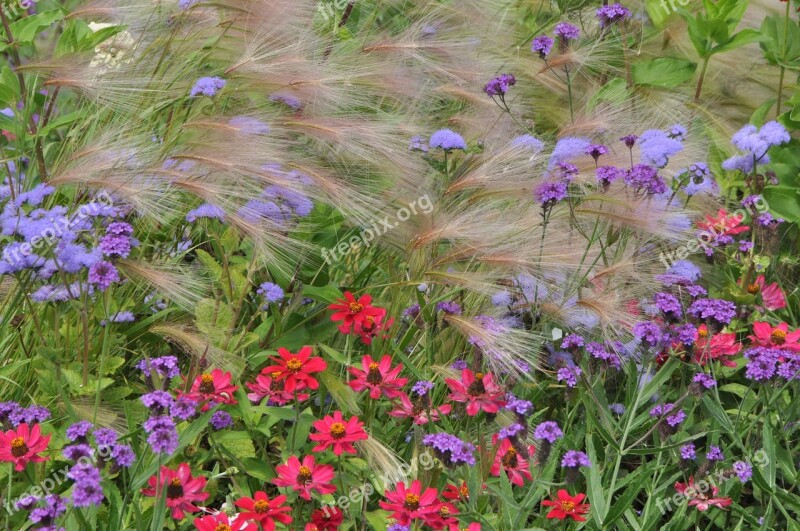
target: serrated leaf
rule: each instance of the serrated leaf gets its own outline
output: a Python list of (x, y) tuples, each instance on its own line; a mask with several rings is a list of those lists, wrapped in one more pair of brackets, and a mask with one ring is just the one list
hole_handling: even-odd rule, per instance
[(198, 259), (203, 265), (210, 276), (213, 280), (217, 281), (221, 280), (223, 273), (223, 267), (208, 253), (201, 249), (196, 249), (195, 252)]

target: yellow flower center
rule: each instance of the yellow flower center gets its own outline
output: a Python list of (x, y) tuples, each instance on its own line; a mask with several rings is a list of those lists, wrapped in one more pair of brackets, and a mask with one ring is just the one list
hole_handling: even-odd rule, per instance
[(15, 437), (11, 442), (11, 452), (12, 456), (16, 457), (20, 457), (26, 454), (29, 449), (25, 441), (22, 437)]
[(298, 475), (296, 480), (300, 483), (304, 483), (308, 481), (312, 478), (312, 473), (310, 468), (306, 466), (300, 466)]
[(753, 294), (755, 294), (759, 292), (759, 287), (756, 283), (752, 283), (748, 285), (747, 289), (748, 293)]
[(344, 424), (337, 422), (332, 424), (330, 428), (330, 432), (333, 437), (337, 439), (342, 438), (344, 435), (346, 430)]
[(184, 492), (180, 478), (173, 478), (170, 482), (167, 487), (167, 497), (171, 499), (179, 498), (183, 496)]
[(419, 504), (420, 498), (418, 495), (412, 493), (408, 493), (405, 497), (404, 507), (409, 510), (415, 510), (419, 508)]
[(573, 511), (575, 507), (575, 503), (571, 501), (562, 501), (561, 504), (562, 511), (569, 512)]
[(200, 384), (198, 388), (199, 391), (206, 394), (214, 392), (214, 388), (213, 377), (209, 374), (202, 374), (200, 378)]
[(445, 518), (449, 517), (450, 513), (450, 511), (448, 507), (444, 506), (439, 510), (439, 515), (444, 518)]
[(708, 337), (708, 333), (707, 329), (703, 328), (699, 328), (701, 329), (698, 329), (698, 336), (701, 338), (706, 338)]
[(297, 372), (301, 369), (302, 365), (302, 361), (296, 357), (291, 359), (286, 364), (288, 369), (292, 372)]
[(478, 373), (475, 373), (475, 378), (478, 379), (482, 379), (484, 376), (484, 374), (480, 372), (476, 372)]
[(379, 366), (378, 363), (377, 363), (374, 362), (369, 364), (369, 370), (377, 370)]
[(232, 531), (232, 529), (229, 525), (225, 524), (220, 524), (215, 527), (215, 531)]
[(464, 485), (460, 487), (459, 491), (462, 497), (467, 497), (469, 496), (469, 490), (467, 486), (465, 485)]
[(771, 336), (772, 342), (776, 344), (785, 344), (786, 333), (785, 331), (778, 329), (772, 331)]
[(363, 305), (357, 302), (351, 302), (348, 307), (350, 312), (355, 313), (357, 313), (363, 310)]
[(257, 513), (262, 514), (267, 512), (269, 508), (269, 504), (268, 501), (264, 500), (259, 500), (254, 503), (254, 511)]

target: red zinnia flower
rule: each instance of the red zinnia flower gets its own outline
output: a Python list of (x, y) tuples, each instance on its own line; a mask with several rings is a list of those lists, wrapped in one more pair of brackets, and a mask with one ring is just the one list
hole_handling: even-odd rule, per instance
[(401, 388), (408, 382), (407, 378), (397, 378), (403, 367), (399, 364), (391, 369), (391, 359), (390, 355), (384, 355), (379, 362), (375, 362), (371, 356), (367, 355), (362, 358), (363, 371), (354, 367), (349, 368), (350, 373), (356, 378), (348, 383), (355, 392), (360, 392), (369, 387), (371, 399), (380, 399), (382, 392), (389, 398), (395, 398), (402, 394)]
[(331, 321), (343, 321), (338, 330), (346, 335), (353, 331), (354, 326), (361, 330), (364, 320), (368, 317), (376, 318), (385, 315), (385, 310), (371, 305), (371, 296), (367, 294), (362, 295), (357, 301), (351, 292), (344, 292), (345, 298), (338, 300), (327, 308), (335, 312), (331, 317)]
[[(414, 402), (404, 393), (399, 394), (400, 403), (395, 405), (395, 408), (389, 414), (390, 416), (404, 418), (413, 418), (416, 425), (423, 425), (430, 421), (434, 422), (439, 421), (440, 415), (448, 415), (451, 411), (451, 407), (448, 403), (437, 407), (431, 407), (421, 401)], [(429, 398), (425, 397), (430, 402)]]
[(753, 322), (753, 335), (747, 336), (754, 345), (768, 347), (786, 350), (794, 352), (800, 352), (800, 330), (789, 331), (787, 323), (783, 322), (773, 328), (768, 322)]
[[(500, 476), (501, 469), (505, 471), (511, 483), (518, 486), (523, 486), (525, 480), (532, 481), (532, 475), (529, 468), (528, 460), (519, 454), (508, 439), (501, 439), (490, 472), (493, 476)], [(492, 443), (496, 445), (499, 437), (496, 433), (492, 439)], [(536, 449), (531, 445), (529, 448), (529, 455), (533, 455)]]
[[(258, 525), (249, 522), (241, 515), (232, 520), (223, 512), (214, 515), (210, 515), (200, 518), (196, 518), (194, 521), (195, 528), (199, 531), (258, 531)], [(274, 530), (274, 526), (271, 528), (264, 528)]]
[(448, 484), (445, 489), (442, 493), (443, 498), (447, 500), (469, 501), (469, 489), (466, 482), (462, 482), (461, 488), (453, 484)]
[(482, 410), (488, 413), (496, 413), (507, 403), (504, 399), (505, 394), (499, 386), (494, 382), (492, 373), (474, 373), (468, 369), (463, 369), (461, 381), (450, 378), (445, 380), (451, 390), (450, 399), (459, 402), (467, 403), (466, 411), (469, 416), (477, 415)]
[(393, 513), (389, 516), (402, 525), (409, 526), (412, 520), (421, 519), (426, 525), (438, 519), (438, 511), (442, 503), (438, 498), (438, 491), (434, 488), (428, 488), (423, 492), (420, 480), (414, 480), (408, 488), (403, 482), (397, 484), (394, 491), (386, 491), (385, 495), (388, 501), (380, 501), (378, 505), (382, 508)]
[(312, 513), (312, 522), (306, 525), (306, 531), (337, 531), (339, 527), (343, 522), (344, 515), (340, 509), (334, 506), (327, 506), (317, 510)]
[(693, 477), (690, 477), (687, 484), (676, 482), (674, 486), (677, 492), (689, 498), (688, 506), (696, 506), (699, 511), (706, 511), (709, 507), (714, 506), (719, 508), (723, 508), (732, 504), (732, 499), (728, 497), (724, 498), (718, 498), (714, 497), (719, 491), (718, 487), (711, 485), (711, 498), (702, 492), (695, 486)]
[(320, 357), (310, 357), (313, 349), (309, 346), (303, 346), (296, 355), (284, 348), (278, 348), (279, 358), (269, 358), (276, 364), (262, 369), (262, 373), (272, 373), (274, 379), (284, 381), (284, 391), (291, 392), (308, 387), (313, 390), (319, 388), (319, 382), (310, 374), (324, 371), (327, 367), (326, 362)]
[(232, 376), (230, 372), (224, 372), (219, 369), (214, 369), (209, 373), (204, 373), (197, 376), (192, 385), (189, 392), (184, 395), (195, 401), (204, 403), (201, 411), (207, 411), (211, 406), (210, 402), (217, 404), (236, 404), (237, 402), (233, 395), (239, 387), (231, 384)]
[(589, 513), (590, 505), (581, 503), (585, 497), (585, 494), (581, 493), (573, 497), (564, 489), (560, 489), (557, 494), (558, 499), (553, 501), (549, 500), (542, 501), (542, 506), (553, 507), (547, 515), (546, 518), (556, 518), (562, 520), (569, 517), (578, 522), (587, 521), (581, 516)]
[(279, 477), (272, 481), (276, 486), (290, 487), (299, 492), (300, 497), (306, 500), (311, 500), (311, 491), (314, 490), (323, 495), (335, 492), (336, 488), (331, 482), (334, 476), (334, 468), (329, 465), (316, 465), (314, 456), (305, 456), (301, 462), (296, 456), (291, 456), (284, 465), (275, 467)]
[(15, 471), (23, 471), (28, 462), (38, 462), (47, 461), (47, 457), (39, 456), (38, 453), (46, 451), (51, 435), (42, 436), (40, 433), (40, 428), (39, 424), (35, 424), (30, 429), (27, 423), (22, 423), (15, 429), (11, 429), (4, 433), (0, 431), (0, 461), (13, 463)]
[(248, 497), (241, 498), (235, 502), (235, 505), (243, 510), (239, 518), (246, 520), (253, 520), (259, 523), (263, 531), (275, 531), (275, 521), (284, 524), (292, 522), (293, 518), (288, 514), (292, 511), (291, 507), (285, 506), (286, 496), (280, 495), (270, 500), (265, 492), (261, 491), (257, 491), (252, 498)]
[[(280, 372), (269, 373), (263, 370), (256, 378), (256, 382), (247, 382), (245, 385), (251, 392), (246, 395), (253, 403), (258, 404), (262, 402), (264, 398), (268, 398), (270, 403), (280, 406), (284, 405), (294, 400), (294, 395), (284, 390), (284, 384), (285, 380), (280, 380), (276, 379)], [(303, 401), (308, 399), (310, 395), (303, 393), (297, 393), (297, 401)], [(302, 387), (299, 385), (296, 390)]]
[(188, 463), (182, 463), (174, 470), (164, 466), (160, 467), (160, 474), (152, 476), (148, 481), (149, 487), (142, 490), (142, 494), (158, 498), (162, 497), (162, 489), (166, 489), (166, 506), (171, 509), (172, 518), (178, 520), (184, 518), (186, 512), (196, 512), (201, 510), (193, 503), (207, 499), (209, 494), (203, 491), (206, 484), (206, 478), (201, 476), (193, 477)]
[(744, 218), (741, 216), (730, 215), (723, 209), (719, 209), (718, 213), (716, 218), (706, 215), (706, 220), (697, 223), (698, 227), (702, 228), (716, 236), (725, 235), (735, 235), (749, 230), (749, 226), (740, 225)]
[(381, 331), (388, 329), (393, 323), (393, 318), (385, 322), (386, 312), (384, 309), (378, 309), (382, 312), (374, 317), (370, 315), (366, 316), (361, 322), (354, 325), (354, 330), (360, 337), (363, 344), (370, 345), (372, 342), (373, 338), (379, 335)]
[(364, 440), (368, 438), (367, 433), (363, 430), (364, 423), (359, 421), (357, 417), (353, 416), (347, 421), (344, 420), (341, 411), (336, 411), (332, 416), (328, 415), (321, 420), (314, 422), (313, 427), (320, 433), (310, 434), (309, 439), (321, 442), (313, 448), (313, 452), (324, 451), (328, 446), (333, 446), (333, 453), (338, 456), (345, 452), (356, 454), (356, 451), (352, 443), (359, 440)]
[(735, 333), (720, 333), (712, 335), (709, 340), (707, 326), (704, 324), (698, 327), (694, 347), (694, 359), (699, 365), (703, 366), (712, 361), (718, 361), (723, 365), (727, 367), (735, 367), (738, 365), (730, 358), (738, 354), (742, 347), (741, 344), (737, 342)]
[(428, 523), (427, 525), (435, 529), (444, 529), (453, 525), (458, 524), (458, 519), (453, 515), (457, 515), (459, 512), (456, 506), (448, 502), (442, 502), (434, 516)]

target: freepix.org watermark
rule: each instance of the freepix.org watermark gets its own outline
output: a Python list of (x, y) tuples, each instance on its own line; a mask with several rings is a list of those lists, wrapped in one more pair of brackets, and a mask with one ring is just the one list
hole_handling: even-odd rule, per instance
[[(703, 500), (709, 497), (705, 494), (712, 490), (737, 476), (732, 471), (724, 469), (719, 469), (697, 482), (692, 487), (688, 487), (682, 492), (677, 492), (672, 496), (657, 500), (656, 504), (663, 515), (674, 510), (683, 503), (696, 499)], [(766, 450), (760, 449), (754, 453), (750, 459), (741, 462), (749, 466), (755, 466), (760, 469), (768, 465), (770, 460)]]
[(71, 218), (64, 217), (57, 220), (43, 229), (38, 235), (10, 250), (7, 246), (3, 251), (2, 259), (12, 265), (22, 262), (36, 250), (50, 247), (60, 239), (63, 235), (75, 227), (88, 217), (96, 216), (105, 207), (112, 207), (114, 202), (110, 194), (104, 190), (94, 196), (90, 202), (81, 206), (76, 214)]
[(0, 0), (0, 8), (6, 17), (10, 19), (15, 18), (20, 13), (27, 10), (39, 1), (37, 0)]
[[(720, 235), (724, 233), (724, 227), (717, 228), (713, 226), (697, 233), (696, 237), (688, 241), (671, 252), (667, 253), (663, 252), (659, 252), (659, 261), (668, 269), (672, 266), (675, 261), (686, 259), (689, 255), (697, 252), (701, 250), (705, 251), (712, 247), (713, 243)], [(753, 202), (751, 208), (740, 208), (728, 214), (728, 217), (744, 219), (748, 213), (753, 218), (769, 210), (769, 206), (766, 201), (761, 195)]]
[[(334, 503), (322, 506), (322, 510), (328, 518), (335, 513), (334, 507), (338, 507), (340, 510), (345, 511), (351, 506), (349, 505), (363, 502), (367, 504), (374, 494), (382, 495), (376, 491), (371, 481), (365, 481), (363, 485), (351, 488), (349, 495), (343, 495), (337, 498)], [(384, 473), (380, 478), (376, 477), (384, 487), (403, 481), (408, 481), (414, 473), (414, 467), (403, 462), (395, 474)], [(424, 451), (417, 456), (417, 467), (422, 470), (429, 471), (437, 465), (438, 459), (428, 451)]]
[(329, 265), (341, 259), (352, 251), (362, 246), (369, 247), (374, 239), (396, 228), (399, 224), (408, 220), (412, 215), (416, 215), (420, 212), (428, 215), (433, 209), (433, 205), (428, 196), (424, 195), (398, 210), (394, 217), (388, 215), (381, 220), (376, 220), (369, 226), (347, 240), (342, 241), (329, 249), (322, 248), (321, 256)]

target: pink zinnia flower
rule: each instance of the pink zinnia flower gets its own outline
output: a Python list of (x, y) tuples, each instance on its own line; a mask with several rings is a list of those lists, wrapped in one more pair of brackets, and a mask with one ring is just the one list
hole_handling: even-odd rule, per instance
[(428, 488), (423, 492), (420, 480), (414, 480), (408, 488), (404, 482), (397, 483), (395, 491), (386, 491), (385, 495), (388, 501), (379, 501), (380, 507), (391, 512), (390, 517), (396, 520), (399, 524), (409, 526), (413, 520), (421, 519), (427, 525), (438, 518), (438, 511), (442, 503), (438, 498), (438, 491), (434, 488)]
[(355, 378), (348, 383), (355, 392), (360, 392), (366, 389), (370, 389), (370, 398), (379, 399), (383, 393), (389, 398), (396, 398), (402, 394), (401, 388), (409, 381), (405, 378), (397, 378), (403, 367), (399, 364), (391, 369), (391, 359), (390, 355), (384, 355), (379, 362), (375, 362), (371, 356), (367, 355), (362, 358), (363, 371), (352, 366), (349, 371)]
[(233, 398), (233, 394), (239, 387), (232, 384), (232, 376), (230, 372), (224, 372), (219, 369), (214, 369), (209, 373), (204, 373), (197, 376), (192, 384), (190, 391), (184, 395), (197, 402), (205, 403), (201, 410), (206, 412), (210, 406), (209, 402), (213, 402), (216, 404), (235, 404), (238, 402)]
[(776, 281), (767, 285), (764, 275), (759, 275), (754, 283), (747, 287), (747, 291), (752, 294), (761, 294), (762, 304), (766, 310), (773, 311), (780, 309), (785, 308), (787, 304), (784, 294)]
[(696, 506), (699, 511), (706, 511), (709, 507), (714, 506), (719, 508), (723, 508), (732, 504), (732, 498), (719, 498), (715, 497), (719, 491), (718, 487), (711, 485), (711, 497), (707, 496), (696, 487), (695, 488), (693, 477), (690, 477), (687, 484), (676, 482), (674, 486), (677, 492), (683, 495), (689, 499), (688, 506)]
[[(284, 505), (286, 501), (286, 496), (280, 495), (271, 500), (264, 491), (257, 491), (252, 498), (248, 497), (241, 498), (235, 502), (236, 506), (243, 510), (237, 519), (245, 521), (249, 520), (253, 520), (259, 523), (263, 531), (274, 531), (276, 521), (282, 524), (288, 524), (294, 519), (288, 514), (292, 511), (291, 507)], [(214, 527), (209, 529), (213, 531)]]
[[(398, 397), (400, 401), (388, 415), (401, 418), (413, 418), (415, 424), (420, 425), (428, 423), (429, 421), (436, 422), (440, 419), (440, 415), (448, 415), (451, 411), (451, 407), (448, 403), (437, 407), (431, 407), (429, 403), (430, 399), (425, 395), (414, 402), (404, 393), (400, 393)], [(427, 402), (422, 401), (427, 399)]]
[[(532, 481), (532, 475), (529, 468), (529, 462), (517, 452), (509, 439), (501, 439), (490, 472), (493, 476), (500, 476), (501, 470), (504, 470), (510, 481), (513, 485), (523, 486), (525, 480)], [(497, 445), (499, 435), (495, 434), (492, 439), (492, 444)], [(536, 449), (531, 445), (529, 448), (529, 455), (533, 455)]]
[(334, 468), (329, 465), (316, 465), (314, 456), (305, 456), (301, 462), (296, 456), (290, 456), (286, 464), (277, 466), (276, 470), (279, 477), (271, 481), (278, 486), (289, 487), (299, 492), (299, 497), (310, 501), (312, 489), (322, 495), (335, 492), (336, 488), (331, 482), (334, 477)]
[(477, 415), (482, 410), (487, 413), (496, 414), (506, 403), (504, 399), (505, 394), (499, 386), (494, 382), (492, 374), (473, 373), (470, 369), (463, 369), (461, 381), (450, 378), (445, 380), (451, 390), (450, 399), (457, 402), (463, 402), (467, 404), (466, 411), (469, 416)]
[(312, 351), (311, 346), (304, 346), (295, 355), (283, 347), (278, 349), (279, 358), (269, 358), (276, 364), (263, 369), (261, 373), (272, 373), (274, 380), (284, 380), (284, 391), (291, 392), (308, 387), (313, 390), (319, 388), (319, 382), (310, 374), (324, 371), (327, 367), (326, 362), (320, 357), (311, 357)]
[(308, 436), (311, 440), (320, 442), (313, 449), (314, 452), (322, 451), (331, 445), (333, 448), (333, 453), (338, 456), (345, 452), (355, 454), (356, 451), (352, 444), (353, 442), (367, 439), (369, 435), (363, 430), (364, 423), (359, 421), (357, 417), (353, 416), (347, 421), (344, 420), (341, 411), (336, 411), (332, 416), (328, 415), (321, 420), (314, 422), (313, 427), (319, 432)]
[(741, 225), (744, 216), (729, 215), (725, 209), (719, 209), (718, 213), (716, 218), (706, 215), (705, 221), (698, 222), (697, 226), (717, 236), (726, 235), (735, 235), (749, 230), (749, 226)]
[(787, 323), (783, 322), (773, 328), (768, 322), (753, 322), (753, 335), (748, 336), (753, 345), (788, 350), (794, 352), (800, 352), (800, 330), (789, 331)]
[[(221, 512), (214, 515), (210, 515), (199, 518), (195, 518), (194, 524), (197, 531), (259, 531), (258, 525), (249, 521), (241, 515), (231, 520), (225, 512)], [(273, 523), (272, 527), (263, 527), (268, 531), (273, 531), (275, 528)]]
[(166, 507), (170, 509), (172, 518), (178, 520), (184, 518), (186, 512), (194, 513), (200, 510), (194, 503), (207, 499), (209, 494), (203, 491), (206, 485), (206, 478), (201, 476), (193, 477), (188, 463), (182, 463), (174, 470), (164, 466), (160, 467), (160, 473), (149, 478), (148, 482), (149, 488), (143, 489), (142, 494), (146, 496), (154, 496), (159, 499), (165, 490), (166, 500)]
[[(262, 369), (261, 374), (256, 376), (255, 382), (247, 382), (245, 385), (251, 392), (247, 394), (248, 399), (255, 404), (259, 404), (267, 397), (270, 403), (281, 406), (293, 401), (294, 397), (293, 393), (285, 391), (284, 384), (285, 380), (278, 380), (279, 372), (269, 373)], [(310, 395), (303, 393), (297, 393), (297, 400), (302, 401), (307, 400)]]
[(35, 423), (31, 429), (27, 423), (20, 423), (15, 430), (14, 428), (4, 433), (0, 431), (0, 461), (13, 463), (15, 471), (23, 471), (28, 462), (42, 462), (47, 460), (47, 457), (43, 457), (37, 454), (46, 450), (51, 437), (50, 435), (42, 436), (40, 433), (40, 425)]

